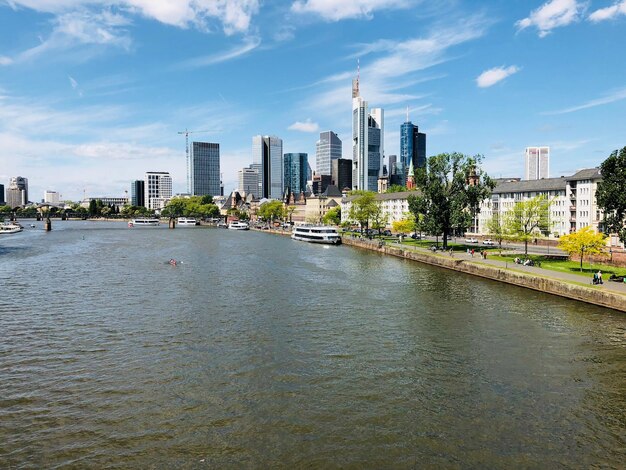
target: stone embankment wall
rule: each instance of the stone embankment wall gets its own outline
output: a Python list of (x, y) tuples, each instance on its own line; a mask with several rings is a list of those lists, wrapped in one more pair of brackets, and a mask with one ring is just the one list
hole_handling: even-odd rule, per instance
[(453, 270), (544, 292), (626, 312), (626, 298), (622, 295), (594, 288), (582, 286), (554, 279), (545, 278), (515, 271), (478, 263), (445, 255), (441, 255), (411, 251), (396, 247), (380, 244), (376, 241), (363, 240), (357, 238), (343, 237), (344, 244), (358, 247)]

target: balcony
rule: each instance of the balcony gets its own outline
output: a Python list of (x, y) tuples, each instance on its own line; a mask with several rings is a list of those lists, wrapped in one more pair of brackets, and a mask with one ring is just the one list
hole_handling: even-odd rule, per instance
[(571, 201), (572, 200), (575, 200), (576, 198), (576, 193), (571, 193), (569, 197)]
[(575, 213), (576, 209), (576, 206), (574, 205), (570, 206), (569, 209), (570, 211), (574, 211)]
[(569, 223), (576, 223), (576, 217), (571, 217), (569, 221), (571, 222)]

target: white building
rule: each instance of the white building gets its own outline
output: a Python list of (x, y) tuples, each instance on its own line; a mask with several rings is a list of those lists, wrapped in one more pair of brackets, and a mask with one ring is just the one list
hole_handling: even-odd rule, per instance
[(525, 180), (537, 180), (547, 178), (549, 178), (549, 169), (550, 147), (527, 147), (525, 150)]
[[(386, 226), (391, 227), (393, 222), (408, 218), (410, 215), (408, 201), (409, 195), (417, 195), (416, 191), (405, 191), (407, 192), (387, 193), (376, 193), (375, 198), (381, 205), (383, 216), (386, 220)], [(341, 204), (341, 222), (350, 221), (349, 213), (352, 206), (352, 201), (359, 196), (347, 196), (342, 199)]]
[(58, 192), (54, 191), (46, 190), (44, 193), (44, 200), (43, 198), (44, 203), (52, 204), (57, 205), (60, 203), (60, 196)]
[(145, 177), (145, 201), (147, 209), (158, 210), (163, 208), (169, 201), (172, 197), (172, 179), (168, 172), (146, 172)]

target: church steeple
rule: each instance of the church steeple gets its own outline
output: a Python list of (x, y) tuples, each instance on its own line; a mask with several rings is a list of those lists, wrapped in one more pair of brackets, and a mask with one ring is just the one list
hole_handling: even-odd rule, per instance
[(412, 159), (410, 159), (410, 163), (408, 173), (406, 185), (407, 189), (410, 190), (414, 189), (416, 187), (415, 183), (415, 179), (414, 168)]

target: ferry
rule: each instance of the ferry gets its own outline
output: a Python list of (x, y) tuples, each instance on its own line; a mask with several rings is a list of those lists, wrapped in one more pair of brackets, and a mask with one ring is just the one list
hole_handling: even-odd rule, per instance
[(199, 225), (199, 222), (194, 218), (183, 217), (179, 217), (178, 216), (177, 221), (178, 226), (183, 227), (194, 226)]
[(139, 219), (132, 219), (132, 220), (128, 222), (128, 226), (131, 227), (146, 227), (157, 226), (161, 225), (159, 219), (137, 218)]
[(313, 243), (334, 244), (341, 244), (341, 238), (335, 227), (321, 226), (298, 226), (293, 228), (293, 232), (291, 238), (295, 240), (305, 241)]
[(233, 221), (235, 222), (230, 222), (228, 226), (228, 229), (235, 230), (249, 230), (249, 226), (246, 222), (238, 221)]
[(5, 224), (0, 224), (0, 234), (4, 235), (7, 234), (12, 234), (20, 232), (24, 229), (23, 228), (20, 224), (16, 223), (3, 223)]

